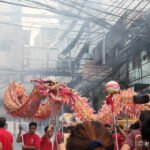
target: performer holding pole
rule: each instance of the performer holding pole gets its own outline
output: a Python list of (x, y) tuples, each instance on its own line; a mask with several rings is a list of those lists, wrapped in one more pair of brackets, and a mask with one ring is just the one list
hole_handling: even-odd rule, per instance
[(19, 133), (17, 137), (17, 143), (19, 143), (23, 142), (22, 150), (39, 150), (40, 146), (40, 138), (35, 132), (37, 128), (37, 124), (34, 122), (30, 122), (29, 125), (29, 132), (26, 133), (21, 136), (22, 127), (19, 127)]

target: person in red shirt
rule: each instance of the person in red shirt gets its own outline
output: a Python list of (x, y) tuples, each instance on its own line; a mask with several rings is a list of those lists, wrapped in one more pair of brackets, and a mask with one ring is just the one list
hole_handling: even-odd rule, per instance
[(4, 128), (6, 124), (6, 119), (4, 117), (0, 117), (0, 150), (13, 150), (13, 137), (11, 133), (9, 132)]
[(45, 134), (42, 136), (40, 144), (40, 150), (57, 150), (58, 148), (58, 143), (59, 145), (62, 140), (62, 134), (59, 132), (56, 133), (56, 137), (54, 134), (54, 125), (52, 122), (52, 124), (46, 127), (45, 128)]
[(21, 130), (22, 130), (20, 127), (19, 132), (19, 133), (17, 137), (17, 141), (18, 143), (23, 142), (24, 146), (23, 144), (22, 150), (39, 150), (40, 146), (40, 138), (35, 132), (37, 128), (37, 124), (35, 122), (31, 122), (29, 125), (29, 132), (26, 133), (21, 136)]
[(126, 134), (123, 129), (123, 126), (119, 125), (116, 125), (117, 133), (113, 133), (113, 135), (112, 135), (115, 143), (114, 148), (114, 150), (118, 150), (117, 149), (116, 139), (117, 137), (118, 145), (119, 150), (120, 150), (126, 137)]

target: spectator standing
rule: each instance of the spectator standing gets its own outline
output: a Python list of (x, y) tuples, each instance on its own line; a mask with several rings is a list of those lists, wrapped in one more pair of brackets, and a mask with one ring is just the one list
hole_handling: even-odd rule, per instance
[(13, 150), (13, 137), (11, 133), (9, 132), (4, 128), (6, 124), (6, 119), (4, 117), (0, 117), (0, 150)]

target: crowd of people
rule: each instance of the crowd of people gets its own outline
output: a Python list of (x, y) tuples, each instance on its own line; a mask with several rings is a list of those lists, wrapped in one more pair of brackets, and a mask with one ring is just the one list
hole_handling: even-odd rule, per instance
[[(55, 122), (52, 122), (49, 126), (45, 126), (44, 134), (41, 138), (37, 133), (36, 135), (37, 123), (35, 122), (29, 122), (29, 132), (22, 134), (22, 127), (19, 128), (19, 132), (16, 139), (12, 139), (14, 138), (11, 133), (5, 129), (6, 121), (5, 117), (0, 117), (0, 150), (13, 150), (13, 146), (14, 140), (18, 143), (22, 143), (22, 150), (150, 150), (150, 110), (145, 110), (140, 113), (139, 120), (135, 124), (130, 126), (130, 130), (125, 131), (123, 127), (118, 124), (113, 125), (107, 124), (103, 124), (98, 121), (89, 121), (81, 123), (77, 123), (72, 126), (62, 128), (62, 131), (55, 131)], [(116, 127), (116, 132), (114, 132), (114, 127)]]

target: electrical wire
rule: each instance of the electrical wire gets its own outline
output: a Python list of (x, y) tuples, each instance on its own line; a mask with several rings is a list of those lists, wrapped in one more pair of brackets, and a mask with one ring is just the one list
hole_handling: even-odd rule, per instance
[[(85, 17), (79, 16), (75, 14), (71, 13), (67, 11), (61, 10), (57, 8), (55, 8), (49, 5), (39, 2), (33, 1), (34, 0), (29, 0), (26, 2), (30, 2), (34, 4), (38, 4), (36, 5), (39, 6), (45, 7), (45, 10), (49, 11), (48, 10), (52, 12), (57, 14), (62, 15), (69, 17), (72, 17), (77, 19), (86, 20), (90, 20), (99, 25), (101, 26), (104, 25), (100, 23), (102, 22), (97, 21), (99, 20), (94, 19), (91, 17)], [(103, 26), (103, 27), (108, 28), (107, 26)]]
[[(85, 6), (85, 8), (89, 9), (87, 10), (92, 10), (98, 12), (108, 15), (113, 16), (118, 18), (123, 17), (117, 14), (114, 14), (105, 10), (101, 10), (96, 8), (94, 8), (90, 6)], [(82, 7), (81, 4), (77, 3), (78, 2), (72, 1), (70, 0), (69, 3), (65, 3), (61, 1), (60, 1), (62, 5), (63, 4), (79, 10), (81, 11)], [(83, 12), (89, 16), (94, 17), (96, 18), (94, 19), (101, 19), (99, 18), (98, 18), (92, 15), (88, 12), (86, 10), (82, 10), (82, 12)], [(133, 19), (127, 18), (125, 19), (129, 20), (134, 21)], [(74, 6), (77, 5), (81, 7)], [(68, 4), (70, 3), (73, 5)], [(58, 1), (60, 0), (58, 0), (56, 0)]]
[[(75, 15), (77, 14), (72, 14), (68, 12), (60, 10), (57, 9), (45, 4), (39, 2), (29, 1), (33, 3), (33, 4), (37, 4), (37, 6), (43, 6), (41, 7), (28, 7), (31, 8), (42, 9), (46, 11), (51, 11), (49, 12), (56, 13), (57, 14), (66, 16), (74, 18), (83, 20), (87, 20), (91, 18), (86, 18), (79, 16)], [(9, 4), (14, 5), (25, 7), (28, 5), (19, 4), (5, 1), (0, 0), (0, 3), (5, 3)], [(95, 23), (100, 24), (98, 22), (94, 21)]]
[[(97, 28), (97, 30), (98, 30), (98, 29)], [(96, 32), (96, 31), (95, 30), (95, 32)]]
[[(98, 4), (110, 7), (117, 8), (129, 11), (133, 10), (132, 9), (131, 9), (124, 7), (120, 7), (116, 5), (111, 5), (104, 3), (91, 1), (90, 0), (86, 0), (87, 2), (95, 4)], [(134, 10), (134, 11), (141, 12), (138, 10)], [(142, 13), (144, 13), (143, 10)]]
[[(145, 5), (142, 9), (142, 10), (146, 7), (148, 7), (148, 3), (146, 4)], [(137, 17), (135, 16), (139, 14), (137, 14), (133, 17)], [(139, 13), (141, 12), (140, 10)], [(138, 4), (138, 6), (139, 6), (139, 5)]]
[(35, 9), (42, 9), (40, 7), (36, 7), (28, 5), (21, 4), (12, 2), (4, 1), (5, 0), (0, 0), (0, 3), (3, 3), (17, 6), (25, 7)]

